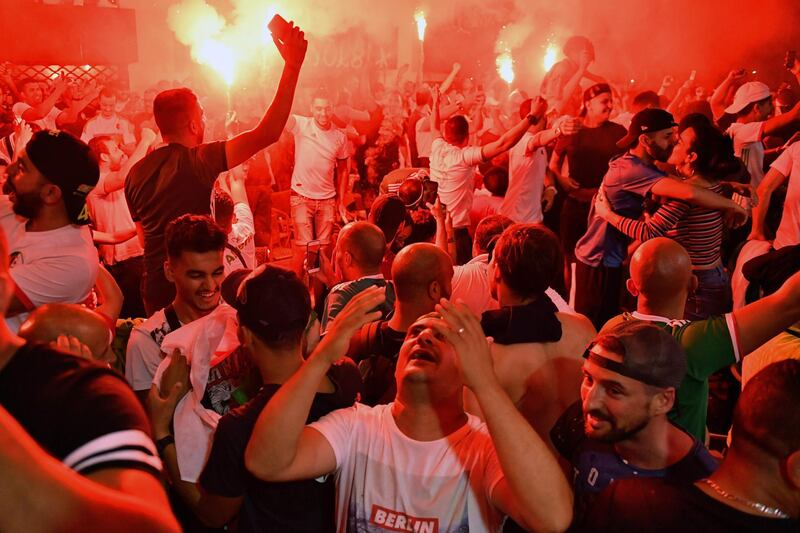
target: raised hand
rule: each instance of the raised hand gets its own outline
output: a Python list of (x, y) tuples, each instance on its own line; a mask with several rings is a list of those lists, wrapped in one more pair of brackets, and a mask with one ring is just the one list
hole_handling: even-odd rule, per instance
[(434, 321), (433, 326), (455, 349), (462, 378), (464, 384), (474, 392), (480, 387), (496, 383), (489, 341), (484, 334), (479, 320), (463, 302), (454, 303), (443, 298), (436, 306), (436, 310), (443, 318)]
[(170, 427), (176, 406), (190, 388), (189, 375), (190, 368), (185, 357), (176, 349), (173, 353), (170, 363), (162, 375), (160, 389), (153, 386), (149, 392), (147, 405), (154, 436), (157, 439), (171, 433)]
[(295, 67), (299, 69), (303, 63), (307, 49), (308, 43), (304, 36), (304, 32), (300, 30), (297, 26), (290, 22), (291, 29), (287, 37), (284, 41), (280, 40), (275, 34), (272, 34), (273, 40), (281, 55), (287, 65)]
[(64, 352), (86, 359), (93, 359), (93, 355), (89, 347), (81, 342), (77, 337), (65, 335), (59, 335), (56, 340), (51, 342), (50, 346)]
[(537, 96), (532, 104), (531, 110), (531, 114), (539, 121), (544, 117), (547, 111), (548, 107), (547, 101), (543, 98), (541, 96)]
[(584, 71), (587, 70), (593, 61), (593, 60), (589, 51), (585, 49), (580, 52), (579, 59), (579, 68)]
[(352, 336), (365, 324), (379, 319), (382, 311), (374, 309), (385, 301), (385, 288), (373, 286), (362, 291), (350, 300), (333, 320), (324, 338), (316, 348), (312, 357), (324, 357), (329, 363), (333, 363), (345, 356)]

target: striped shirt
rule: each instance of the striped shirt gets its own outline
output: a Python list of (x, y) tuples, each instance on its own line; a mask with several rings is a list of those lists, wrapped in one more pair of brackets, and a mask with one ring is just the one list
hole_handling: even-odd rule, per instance
[[(723, 228), (723, 220), (721, 212), (691, 205), (680, 200), (668, 200), (654, 213), (642, 221), (623, 217), (615, 227), (631, 238), (642, 241), (664, 236), (674, 239), (688, 251), (694, 269), (714, 266), (720, 263)], [(707, 189), (721, 195), (722, 187), (717, 184)]]

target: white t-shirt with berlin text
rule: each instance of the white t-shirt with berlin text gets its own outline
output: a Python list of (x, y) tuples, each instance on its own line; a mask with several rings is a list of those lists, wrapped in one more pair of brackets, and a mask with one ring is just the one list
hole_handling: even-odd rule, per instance
[(477, 165), (483, 161), (481, 147), (458, 147), (446, 142), (441, 136), (432, 140), (430, 160), (430, 178), (438, 183), (438, 192), (441, 202), (446, 205), (448, 211), (451, 216), (454, 228), (468, 227), (470, 223), (469, 216), (473, 200), (475, 172)]
[(349, 158), (349, 153), (347, 139), (343, 131), (332, 125), (327, 131), (318, 127), (312, 118), (294, 115), (294, 126), (289, 130), (295, 141), (295, 164), (291, 184), (292, 190), (301, 195), (316, 200), (333, 199), (337, 195), (334, 180), (334, 172), (336, 161)]
[(342, 533), (353, 531), (364, 532), (407, 531), (437, 533), (468, 531), (475, 532), (495, 532), (500, 530), (503, 516), (491, 503), (491, 493), (504, 476), (486, 425), (472, 415), (468, 415), (468, 423), (444, 438), (427, 442), (412, 440), (398, 429), (391, 412), (392, 404), (370, 407), (357, 403), (353, 407), (332, 412), (310, 425), (324, 436), (333, 448), (336, 458), (336, 506), (337, 532)]

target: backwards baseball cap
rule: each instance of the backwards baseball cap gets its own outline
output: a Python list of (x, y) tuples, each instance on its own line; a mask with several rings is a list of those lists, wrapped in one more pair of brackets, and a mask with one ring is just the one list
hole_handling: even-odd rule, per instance
[[(648, 322), (636, 320), (624, 321), (601, 333), (584, 353), (584, 358), (596, 365), (611, 371), (649, 385), (661, 388), (678, 387), (687, 372), (686, 356), (682, 347), (666, 328)], [(602, 355), (593, 349), (598, 344), (623, 358), (620, 362)]]
[(598, 96), (607, 93), (611, 94), (612, 92), (610, 86), (606, 83), (598, 83), (589, 87), (584, 91), (583, 96), (583, 102), (585, 103)]
[(749, 104), (763, 100), (771, 96), (770, 88), (762, 82), (753, 81), (745, 83), (739, 87), (735, 94), (733, 103), (725, 109), (725, 112), (731, 114), (737, 114)]
[(648, 108), (640, 111), (633, 116), (627, 135), (616, 143), (619, 148), (626, 149), (633, 145), (641, 134), (652, 133), (678, 126), (672, 114), (662, 109), (656, 108)]
[(293, 271), (270, 265), (263, 265), (253, 270), (239, 270), (232, 273), (223, 281), (221, 288), (222, 297), (226, 302), (237, 310), (239, 323), (245, 326), (265, 342), (279, 342), (286, 339), (286, 335), (304, 329), (308, 322), (311, 311), (309, 291)]
[(43, 130), (34, 134), (25, 149), (28, 158), (31, 162), (47, 180), (60, 188), (65, 207), (70, 220), (73, 224), (84, 225), (90, 223), (86, 202), (86, 198), (99, 181), (99, 166), (96, 158), (86, 143), (63, 131)]

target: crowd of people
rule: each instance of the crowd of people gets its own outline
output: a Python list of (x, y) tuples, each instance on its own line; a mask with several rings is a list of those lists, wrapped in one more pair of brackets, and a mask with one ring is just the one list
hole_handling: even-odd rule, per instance
[[(284, 63), (274, 98), (256, 119), (216, 116), (191, 89), (163, 84), (138, 97), (127, 91), (67, 80), (15, 79), (13, 65), (3, 65), (0, 77), (8, 103), (0, 116), (0, 311), (0, 473), (0, 530), (373, 532), (384, 531), (797, 531), (800, 527), (800, 142), (800, 100), (797, 83), (771, 88), (734, 69), (713, 92), (695, 86), (694, 73), (679, 89), (668, 75), (657, 90), (625, 95), (594, 71), (595, 47), (586, 37), (570, 37), (537, 96), (464, 77), (457, 63), (444, 81), (409, 80), (403, 67), (391, 87), (358, 76), (320, 88), (297, 87), (308, 43), (299, 27), (273, 38)], [(273, 252), (274, 204), (283, 195), (292, 251), (282, 259)], [(791, 56), (785, 66), (800, 84), (800, 62)]]

